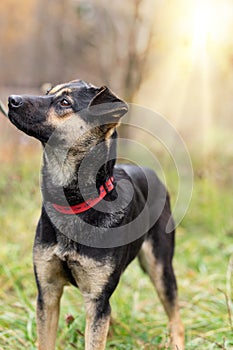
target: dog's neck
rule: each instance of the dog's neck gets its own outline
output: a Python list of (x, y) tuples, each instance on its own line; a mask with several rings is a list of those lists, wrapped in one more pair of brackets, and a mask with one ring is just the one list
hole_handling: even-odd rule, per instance
[[(67, 152), (66, 150), (58, 148), (54, 149), (46, 147), (43, 158), (42, 177), (42, 193), (44, 201), (48, 201), (63, 205), (67, 205), (67, 201), (71, 206), (82, 202), (86, 199), (95, 198), (101, 185), (103, 185), (107, 180), (113, 176), (113, 171), (115, 163), (116, 155), (115, 145), (111, 146), (108, 139), (103, 147), (103, 152), (100, 154), (93, 155), (92, 159), (85, 163), (85, 167), (82, 164), (83, 157), (72, 149)], [(99, 163), (102, 166), (99, 168)]]

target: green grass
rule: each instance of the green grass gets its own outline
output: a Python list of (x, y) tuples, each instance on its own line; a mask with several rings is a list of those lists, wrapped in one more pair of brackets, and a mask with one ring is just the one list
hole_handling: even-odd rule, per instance
[[(191, 205), (187, 214), (177, 231), (177, 242), (174, 263), (179, 286), (181, 313), (186, 329), (186, 350), (233, 349), (233, 320), (232, 297), (233, 285), (232, 281), (233, 261), (233, 217), (232, 213), (233, 199), (229, 179), (224, 176), (227, 165), (218, 170), (218, 177), (215, 177), (216, 171), (201, 175), (200, 166), (195, 165), (198, 171), (195, 177), (194, 190)], [(36, 161), (6, 165), (2, 166), (0, 178), (0, 237), (1, 241), (0, 260), (0, 348), (5, 350), (36, 349), (35, 343), (36, 339), (35, 308), (36, 291), (32, 266), (32, 248), (34, 233), (40, 210), (39, 173), (40, 163), (36, 157)], [(127, 350), (148, 349), (167, 349), (168, 338), (167, 319), (150, 282), (146, 275), (142, 272), (135, 260), (124, 274), (117, 290), (112, 297), (113, 321), (110, 328), (107, 349)], [(57, 350), (83, 349), (84, 345), (85, 310), (79, 291), (69, 286), (63, 295), (58, 335)], [(169, 185), (173, 194), (173, 173), (169, 172)], [(66, 316), (71, 314), (74, 318), (73, 323), (67, 325)]]

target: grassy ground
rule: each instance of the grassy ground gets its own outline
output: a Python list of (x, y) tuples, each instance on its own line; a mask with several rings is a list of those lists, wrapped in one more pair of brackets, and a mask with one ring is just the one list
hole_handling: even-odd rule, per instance
[[(231, 179), (226, 177), (226, 164), (215, 171), (214, 167), (209, 169), (210, 173), (203, 172), (196, 165), (195, 184), (191, 206), (177, 233), (177, 245), (174, 263), (179, 285), (180, 301), (182, 318), (186, 328), (186, 350), (233, 349), (233, 320), (232, 297), (233, 285), (232, 281), (233, 261), (233, 219), (232, 215), (233, 201), (232, 191), (229, 190)], [(39, 183), (39, 161), (35, 160), (35, 164), (31, 162), (3, 166), (0, 175), (0, 237), (1, 241), (0, 260), (0, 349), (8, 350), (35, 349), (36, 330), (35, 319), (35, 307), (36, 291), (32, 268), (32, 248), (34, 231), (39, 213), (40, 202)], [(113, 320), (110, 330), (107, 349), (123, 349), (127, 350), (146, 349), (167, 349), (168, 335), (166, 317), (147, 276), (142, 273), (136, 260), (124, 274), (119, 287), (112, 298)], [(62, 302), (62, 308), (59, 326), (58, 350), (83, 349), (85, 312), (80, 293), (71, 287), (66, 289)], [(72, 324), (67, 324), (67, 317), (70, 313), (75, 318)], [(170, 181), (172, 185), (172, 173)]]

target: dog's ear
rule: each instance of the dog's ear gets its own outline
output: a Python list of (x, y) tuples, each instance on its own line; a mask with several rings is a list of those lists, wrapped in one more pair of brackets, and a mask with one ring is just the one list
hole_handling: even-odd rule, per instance
[(115, 119), (116, 118), (118, 119), (122, 117), (128, 111), (128, 107), (126, 103), (122, 100), (120, 99), (114, 94), (105, 86), (102, 86), (97, 93), (90, 102), (88, 106), (88, 112), (92, 115), (101, 117), (107, 117)]

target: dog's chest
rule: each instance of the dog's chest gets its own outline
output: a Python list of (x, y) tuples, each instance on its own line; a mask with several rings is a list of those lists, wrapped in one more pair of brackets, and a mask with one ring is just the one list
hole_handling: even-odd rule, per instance
[(99, 296), (108, 282), (109, 278), (113, 271), (113, 266), (111, 262), (107, 260), (101, 261), (73, 252), (66, 255), (65, 258), (66, 263), (71, 273), (75, 280), (77, 285), (84, 296), (92, 297), (95, 298)]

